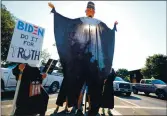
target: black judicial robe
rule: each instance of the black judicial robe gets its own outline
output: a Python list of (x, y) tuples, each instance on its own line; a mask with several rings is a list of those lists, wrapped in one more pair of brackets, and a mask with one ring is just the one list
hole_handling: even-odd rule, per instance
[[(92, 87), (89, 87), (90, 91), (96, 88), (100, 90), (102, 86), (102, 78), (110, 73), (111, 68), (113, 59), (115, 42), (115, 36), (116, 26), (115, 24), (113, 29), (108, 28), (106, 24), (94, 18), (84, 17), (74, 19), (70, 19), (61, 15), (61, 14), (57, 13), (54, 8), (50, 11), (54, 14), (54, 31), (56, 44), (58, 52), (60, 59), (65, 65), (64, 77), (60, 91), (57, 101), (57, 105), (62, 105), (65, 100), (66, 97), (68, 97), (69, 106), (70, 106), (74, 105), (75, 97), (78, 96), (78, 93), (82, 87), (84, 81), (88, 81), (88, 86)], [(100, 75), (103, 69), (104, 75)], [(96, 96), (98, 94), (92, 94), (92, 96)], [(84, 74), (87, 73), (86, 75)]]
[[(17, 99), (16, 102), (16, 106), (15, 115), (25, 115), (40, 114), (44, 114), (46, 112), (47, 108), (48, 101), (49, 97), (47, 93), (44, 89), (45, 88), (40, 88), (41, 94), (35, 95), (30, 97), (30, 83), (38, 81), (41, 85), (42, 83), (42, 75), (40, 74), (40, 70), (36, 67), (32, 67), (27, 64), (23, 72), (20, 86)], [(19, 76), (20, 71), (19, 69), (19, 65), (17, 65), (12, 71), (16, 78), (17, 81)]]
[(113, 72), (109, 74), (106, 81), (104, 85), (104, 88), (102, 93), (101, 106), (102, 108), (106, 108), (113, 109), (114, 107), (114, 93), (113, 86), (113, 82), (116, 76), (116, 74), (114, 70), (111, 71)]

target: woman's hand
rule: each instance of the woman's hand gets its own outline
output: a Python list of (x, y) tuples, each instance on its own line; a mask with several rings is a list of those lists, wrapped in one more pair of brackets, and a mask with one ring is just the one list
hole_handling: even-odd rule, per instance
[(42, 78), (45, 79), (47, 75), (45, 72), (43, 75), (42, 73)]
[(20, 64), (19, 66), (19, 70), (22, 70), (23, 71), (25, 67), (25, 64)]

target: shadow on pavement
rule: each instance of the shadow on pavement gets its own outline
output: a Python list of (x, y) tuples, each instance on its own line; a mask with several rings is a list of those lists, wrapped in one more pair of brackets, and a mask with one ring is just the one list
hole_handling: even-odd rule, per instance
[[(55, 113), (50, 114), (50, 116), (75, 116), (75, 113), (67, 113), (64, 111), (60, 112), (55, 114)], [(88, 113), (87, 111), (85, 115), (84, 113), (84, 116), (85, 116), (89, 115), (87, 113)], [(104, 115), (100, 115), (99, 113), (95, 116), (102, 116)], [(109, 115), (112, 116), (114, 115)], [(105, 116), (106, 116), (106, 115), (105, 114)]]
[[(149, 95), (147, 95), (143, 93), (139, 93), (135, 95), (145, 96), (146, 97), (154, 98), (159, 100), (165, 100), (165, 99), (160, 99), (160, 98), (158, 98), (155, 94), (149, 94)], [(166, 100), (167, 100), (167, 99)]]
[(118, 97), (126, 99), (139, 100), (143, 100), (141, 98), (134, 96), (120, 96)]
[(64, 111), (62, 111), (57, 113), (53, 113), (49, 116), (75, 116), (75, 114), (73, 113), (67, 113)]
[(156, 96), (152, 95), (146, 95), (143, 93), (139, 93), (136, 95), (147, 96), (145, 97), (157, 98), (157, 99), (159, 98), (155, 95)]
[(136, 96), (131, 96), (133, 95), (129, 96), (124, 95), (126, 94), (120, 93), (115, 93), (114, 96), (115, 96), (126, 99), (139, 100), (141, 100), (141, 98)]
[[(1, 101), (9, 100), (13, 100), (14, 98), (15, 91), (10, 92), (12, 91), (8, 92), (1, 92)], [(46, 90), (47, 91), (49, 95), (58, 94), (58, 92), (54, 93), (50, 93), (50, 92)]]

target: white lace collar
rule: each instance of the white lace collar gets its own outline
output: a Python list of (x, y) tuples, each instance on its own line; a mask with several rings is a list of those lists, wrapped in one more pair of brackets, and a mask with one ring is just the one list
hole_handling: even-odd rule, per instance
[(81, 17), (80, 19), (84, 24), (97, 25), (102, 21), (99, 20), (94, 18), (86, 17)]

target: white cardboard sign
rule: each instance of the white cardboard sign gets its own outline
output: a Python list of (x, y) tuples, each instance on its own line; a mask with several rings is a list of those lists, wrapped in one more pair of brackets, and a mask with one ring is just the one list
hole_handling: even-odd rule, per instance
[(8, 54), (7, 61), (22, 63), (37, 64), (39, 64), (42, 47), (45, 30), (45, 29), (40, 27), (33, 24), (31, 24), (21, 20), (17, 20), (11, 42)]

